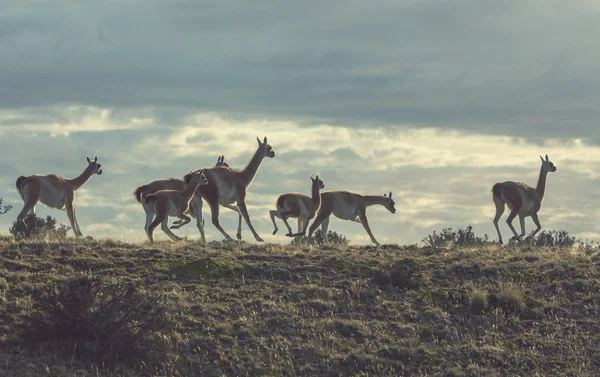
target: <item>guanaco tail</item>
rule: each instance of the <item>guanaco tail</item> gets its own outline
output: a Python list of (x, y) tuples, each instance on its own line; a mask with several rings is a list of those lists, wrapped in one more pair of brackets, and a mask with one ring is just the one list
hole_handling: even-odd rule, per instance
[[(282, 219), (288, 230), (286, 236), (295, 237), (305, 234), (310, 220), (314, 218), (321, 204), (321, 199), (320, 190), (325, 187), (322, 181), (317, 174), (315, 178), (309, 176), (312, 182), (311, 187), (311, 197), (298, 193), (287, 193), (279, 196), (276, 203), (276, 210), (269, 211), (274, 227), (273, 235), (277, 234), (278, 228), (275, 221), (275, 217)], [(298, 226), (298, 232), (292, 235), (292, 230), (287, 220), (289, 218), (297, 218)]]
[(396, 212), (394, 200), (392, 198), (392, 192), (390, 191), (389, 196), (383, 193), (383, 196), (373, 195), (363, 195), (346, 191), (329, 191), (321, 193), (321, 205), (315, 219), (310, 227), (307, 243), (311, 243), (314, 232), (320, 225), (324, 241), (327, 242), (327, 231), (331, 214), (341, 219), (357, 222), (362, 224), (373, 243), (379, 246), (379, 242), (374, 237), (371, 231), (365, 210), (370, 206), (375, 205), (382, 205), (392, 213)]
[(75, 192), (80, 188), (95, 174), (102, 175), (102, 170), (96, 155), (93, 160), (86, 156), (88, 165), (84, 171), (76, 178), (70, 179), (52, 174), (41, 174), (26, 176), (20, 176), (16, 181), (16, 187), (24, 203), (24, 207), (17, 217), (18, 221), (22, 220), (25, 216), (31, 213), (35, 215), (35, 207), (38, 201), (51, 208), (55, 208), (66, 211), (74, 233), (76, 237), (81, 237), (82, 235), (76, 216), (73, 203)]
[[(514, 236), (510, 240), (519, 240), (526, 234), (525, 227), (525, 218), (530, 216), (537, 227), (525, 240), (531, 239), (541, 228), (538, 215), (545, 193), (546, 187), (547, 173), (557, 171), (556, 167), (548, 158), (548, 154), (544, 158), (540, 156), (542, 163), (537, 184), (535, 188), (521, 182), (508, 181), (496, 183), (492, 188), (493, 198), (496, 208), (496, 214), (493, 222), (497, 231), (499, 243), (503, 243), (502, 236), (498, 224), (498, 222), (505, 210), (505, 203), (509, 207), (510, 213), (506, 221)], [(512, 224), (513, 219), (518, 215), (519, 217), (521, 229), (521, 234), (517, 234)]]
[(190, 217), (187, 216), (190, 207), (190, 203), (198, 187), (208, 183), (207, 179), (202, 170), (198, 172), (191, 172), (192, 176), (189, 182), (183, 190), (160, 190), (146, 196), (143, 193), (141, 199), (151, 210), (155, 216), (152, 222), (145, 228), (147, 236), (150, 242), (153, 242), (153, 230), (160, 224), (167, 228), (168, 216), (175, 216), (181, 219), (170, 228), (177, 229), (191, 221)]
[[(228, 241), (233, 239), (224, 231), (219, 222), (219, 206), (221, 205), (236, 211), (242, 215), (245, 220), (255, 239), (260, 242), (263, 242), (262, 238), (257, 234), (251, 222), (248, 212), (246, 202), (247, 187), (251, 184), (264, 158), (273, 158), (275, 153), (265, 137), (262, 143), (257, 136), (258, 147), (252, 158), (246, 167), (242, 170), (238, 170), (227, 167), (215, 167), (203, 169), (209, 181), (207, 185), (200, 186), (197, 191), (210, 206), (213, 226), (214, 225)], [(189, 180), (191, 176), (189, 174), (183, 179)], [(238, 233), (238, 239), (242, 239), (240, 230)]]
[[(146, 221), (144, 229), (148, 228), (154, 217), (153, 211), (141, 200), (142, 196), (146, 196), (160, 190), (175, 190), (180, 191), (185, 189), (186, 185), (184, 179), (169, 178), (164, 180), (157, 180), (145, 185), (140, 186), (135, 189), (134, 195), (139, 203), (142, 204), (146, 217)], [(204, 244), (206, 241), (204, 231), (204, 221), (202, 215), (202, 210), (203, 202), (201, 196), (195, 195), (192, 199), (189, 211), (189, 215), (197, 220), (197, 226), (201, 234), (201, 239)], [(163, 227), (161, 223), (161, 228), (165, 234), (173, 240), (180, 240), (181, 238), (173, 233), (166, 223)], [(229, 167), (229, 165), (225, 162), (224, 155), (219, 156), (215, 166)]]

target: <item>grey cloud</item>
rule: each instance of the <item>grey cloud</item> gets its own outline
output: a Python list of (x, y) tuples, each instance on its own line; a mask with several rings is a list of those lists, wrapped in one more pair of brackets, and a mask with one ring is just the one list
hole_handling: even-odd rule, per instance
[(67, 5), (63, 8), (12, 6), (1, 17), (0, 107), (17, 108), (71, 104), (113, 108), (134, 113), (152, 108), (164, 125), (175, 124), (183, 115), (198, 111), (213, 111), (229, 115), (320, 121), (354, 127), (408, 123), (419, 126), (460, 128), (476, 132), (533, 136), (594, 138), (599, 111), (592, 100), (600, 95), (599, 71), (600, 56), (588, 37), (599, 33), (597, 14), (583, 3), (560, 9), (534, 3), (515, 1), (466, 1), (406, 1), (380, 4), (336, 2), (326, 4), (311, 2), (299, 4), (255, 2), (250, 6), (197, 2), (177, 5), (152, 2), (131, 2), (118, 7), (103, 3)]

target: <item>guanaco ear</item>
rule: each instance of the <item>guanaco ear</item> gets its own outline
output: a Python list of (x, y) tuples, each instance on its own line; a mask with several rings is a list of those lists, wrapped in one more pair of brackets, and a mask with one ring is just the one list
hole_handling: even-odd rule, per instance
[(264, 143), (266, 146), (267, 142), (267, 138), (265, 135), (264, 139)]
[(90, 163), (91, 161), (89, 157), (90, 156), (86, 156), (87, 162)]
[(389, 195), (390, 200), (392, 197), (392, 193), (390, 190)]
[(94, 162), (97, 162), (98, 159), (96, 155), (94, 157)]
[(547, 162), (549, 161), (548, 157), (547, 153), (545, 157)]
[(257, 135), (257, 141), (260, 146), (261, 142), (259, 138), (258, 137)]

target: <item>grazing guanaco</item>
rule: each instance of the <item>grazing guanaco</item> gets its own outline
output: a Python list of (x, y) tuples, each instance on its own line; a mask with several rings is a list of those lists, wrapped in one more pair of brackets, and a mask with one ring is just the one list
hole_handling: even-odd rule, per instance
[[(530, 216), (537, 227), (525, 240), (527, 241), (533, 237), (541, 228), (538, 215), (545, 193), (546, 187), (547, 173), (557, 171), (556, 167), (548, 158), (546, 154), (545, 159), (540, 155), (542, 163), (537, 184), (535, 188), (521, 182), (508, 181), (496, 183), (492, 188), (493, 198), (496, 208), (496, 214), (493, 222), (498, 234), (499, 244), (503, 243), (502, 236), (498, 224), (498, 222), (505, 210), (506, 203), (511, 211), (506, 221), (514, 236), (510, 240), (519, 240), (526, 234), (525, 227), (525, 218)], [(512, 224), (512, 220), (518, 215), (519, 217), (521, 229), (521, 234), (518, 235)]]
[[(321, 204), (320, 190), (325, 187), (322, 181), (317, 174), (315, 178), (309, 176), (312, 182), (311, 187), (311, 197), (298, 193), (287, 193), (279, 196), (276, 203), (276, 210), (270, 210), (270, 216), (274, 226), (273, 236), (277, 233), (278, 229), (275, 221), (275, 217), (282, 219), (288, 230), (287, 236), (294, 237), (304, 235), (308, 226), (308, 222), (315, 216)], [(298, 232), (292, 235), (292, 230), (287, 220), (289, 218), (298, 218)]]
[[(265, 137), (262, 143), (257, 136), (258, 147), (252, 158), (246, 167), (242, 170), (237, 170), (226, 167), (215, 167), (203, 169), (209, 181), (208, 185), (200, 186), (197, 191), (208, 203), (211, 209), (212, 221), (213, 225), (220, 231), (227, 240), (233, 239), (224, 231), (219, 222), (219, 205), (225, 206), (233, 210), (237, 210), (243, 216), (255, 239), (260, 242), (263, 242), (262, 238), (258, 235), (252, 226), (245, 201), (247, 192), (247, 188), (253, 180), (264, 158), (273, 158), (275, 153)], [(184, 178), (186, 181), (192, 177), (188, 174)], [(241, 239), (241, 232), (237, 237)], [(237, 207), (232, 205), (237, 203)]]
[[(160, 190), (176, 190), (180, 191), (185, 189), (186, 185), (184, 179), (169, 178), (164, 180), (157, 180), (145, 185), (137, 187), (134, 193), (137, 201), (142, 205), (146, 215), (146, 223), (144, 229), (148, 228), (154, 217), (154, 213), (141, 199), (143, 195), (146, 196)], [(202, 216), (202, 208), (203, 204), (202, 199), (199, 195), (195, 195), (192, 199), (189, 211), (190, 216), (197, 219), (197, 226), (201, 234), (201, 238), (202, 242), (206, 242), (203, 225), (204, 223)], [(165, 234), (173, 240), (180, 240), (181, 238), (173, 233), (169, 228), (167, 224), (163, 225), (161, 224), (161, 228)], [(219, 156), (215, 166), (219, 166), (230, 167), (225, 161), (223, 155)], [(241, 227), (241, 214), (240, 216), (240, 229)]]
[(86, 156), (88, 165), (84, 171), (76, 178), (70, 179), (52, 174), (41, 174), (26, 176), (20, 176), (16, 181), (16, 187), (24, 203), (24, 207), (17, 217), (18, 221), (23, 219), (27, 215), (31, 213), (35, 214), (35, 206), (39, 201), (49, 207), (66, 211), (74, 233), (76, 237), (81, 237), (82, 235), (76, 216), (73, 203), (75, 192), (85, 184), (94, 174), (101, 175), (102, 171), (101, 166), (98, 162), (97, 156), (92, 160)]
[(331, 214), (341, 219), (357, 222), (362, 224), (369, 236), (372, 242), (379, 246), (378, 242), (374, 237), (371, 231), (366, 214), (366, 210), (369, 206), (376, 205), (382, 205), (392, 213), (396, 212), (394, 200), (392, 198), (392, 192), (390, 191), (389, 196), (383, 193), (383, 196), (371, 195), (363, 195), (346, 191), (331, 191), (321, 193), (321, 205), (315, 219), (310, 227), (307, 243), (311, 243), (314, 232), (320, 225), (324, 241), (327, 242), (327, 231)]
[(196, 189), (200, 186), (208, 183), (207, 179), (202, 170), (198, 172), (191, 172), (192, 176), (189, 182), (183, 190), (160, 190), (146, 196), (143, 193), (141, 199), (147, 207), (149, 207), (155, 216), (153, 220), (145, 229), (149, 241), (153, 243), (153, 230), (161, 223), (163, 227), (167, 227), (168, 216), (175, 216), (181, 219), (172, 225), (170, 229), (177, 229), (191, 221), (190, 217), (187, 216), (192, 198), (194, 197)]

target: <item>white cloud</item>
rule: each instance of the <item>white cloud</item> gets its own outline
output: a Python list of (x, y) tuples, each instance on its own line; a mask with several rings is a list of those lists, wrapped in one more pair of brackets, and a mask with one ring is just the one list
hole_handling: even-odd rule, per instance
[[(394, 216), (381, 207), (368, 210), (372, 228), (378, 239), (397, 239), (404, 243), (416, 242), (435, 229), (473, 225), (476, 232), (496, 237), (492, 222), (494, 211), (490, 190), (494, 182), (509, 179), (536, 184), (539, 165), (539, 154), (548, 153), (559, 169), (548, 177), (548, 191), (540, 217), (544, 229), (566, 229), (575, 234), (594, 235), (598, 226), (596, 204), (600, 199), (594, 190), (598, 182), (597, 168), (600, 162), (600, 148), (577, 139), (564, 141), (548, 140), (536, 145), (524, 139), (430, 129), (415, 129), (407, 125), (384, 129), (370, 128), (359, 130), (340, 126), (261, 120), (235, 121), (212, 113), (194, 115), (168, 128), (156, 125), (139, 129), (126, 127), (94, 133), (74, 132), (49, 143), (42, 132), (37, 137), (7, 136), (6, 165), (12, 168), (10, 175), (0, 180), (6, 202), (16, 205), (10, 215), (16, 216), (22, 205), (14, 188), (14, 180), (20, 174), (52, 172), (74, 177), (85, 164), (80, 148), (88, 150), (90, 142), (101, 141), (103, 149), (98, 153), (105, 174), (93, 177), (76, 195), (75, 203), (80, 224), (92, 235), (121, 235), (130, 239), (143, 240), (144, 213), (132, 194), (135, 187), (155, 179), (181, 176), (190, 169), (214, 165), (217, 155), (224, 154), (232, 167), (243, 168), (256, 149), (256, 136), (267, 136), (276, 153), (276, 158), (265, 160), (249, 190), (247, 200), (251, 217), (257, 231), (267, 240), (273, 228), (267, 211), (272, 209), (278, 195), (285, 192), (309, 193), (310, 183), (308, 174), (319, 174), (328, 190), (344, 189), (369, 194), (393, 191), (398, 211)], [(363, 242), (361, 225), (333, 219), (330, 228), (348, 235), (355, 242)], [(227, 232), (234, 236), (238, 216), (223, 208), (220, 219)], [(205, 206), (206, 228), (209, 239), (222, 238), (210, 223), (210, 210)], [(39, 205), (38, 212), (51, 214), (67, 224), (66, 215)], [(40, 157), (31, 158), (19, 152), (27, 149), (40, 150)], [(193, 223), (180, 232), (196, 237), (198, 231)], [(251, 235), (244, 221), (244, 239), (251, 240)], [(275, 236), (274, 240), (288, 243), (287, 237)]]
[(72, 132), (100, 132), (112, 130), (131, 129), (140, 128), (152, 124), (153, 118), (149, 117), (143, 118), (135, 117), (123, 122), (112, 118), (112, 113), (111, 109), (86, 106), (73, 106), (55, 107), (47, 109), (0, 110), (0, 137), (13, 133), (22, 134), (26, 131), (32, 132), (34, 137), (38, 133), (47, 133), (50, 137), (67, 136)]

